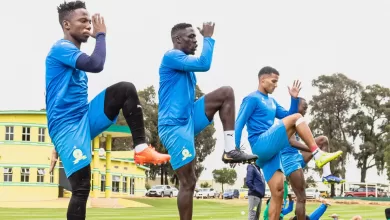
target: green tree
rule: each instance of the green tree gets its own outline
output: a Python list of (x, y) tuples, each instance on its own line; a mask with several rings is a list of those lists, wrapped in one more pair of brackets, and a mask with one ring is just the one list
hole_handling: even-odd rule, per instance
[[(359, 83), (351, 79), (340, 73), (329, 75), (322, 75), (312, 81), (312, 86), (318, 90), (318, 95), (313, 95), (312, 99), (309, 103), (310, 107), (310, 113), (313, 117), (310, 126), (315, 136), (320, 135), (326, 135), (330, 141), (329, 151), (334, 152), (341, 149), (344, 152), (341, 157), (335, 160), (330, 163), (332, 174), (345, 178), (345, 166), (347, 155), (353, 153), (353, 147), (348, 141), (348, 123), (350, 118), (350, 114), (358, 107), (357, 102), (357, 97), (361, 91), (362, 87)], [(335, 190), (334, 185), (331, 185), (331, 196), (335, 196)]]
[(387, 111), (390, 112), (390, 106), (387, 105), (390, 98), (390, 89), (377, 85), (368, 85), (361, 93), (360, 106), (360, 110), (350, 118), (349, 132), (352, 137), (354, 142), (358, 136), (362, 140), (362, 144), (359, 145), (360, 152), (353, 152), (354, 157), (357, 161), (357, 167), (361, 169), (361, 182), (365, 182), (367, 171), (371, 168), (376, 167), (379, 175), (384, 168), (384, 155), (383, 153), (388, 142), (386, 139), (386, 133), (387, 135), (386, 126), (390, 125), (385, 115)]
[(200, 184), (201, 188), (209, 188), (212, 186), (207, 182), (202, 183)]
[(232, 185), (234, 184), (237, 178), (237, 174), (235, 170), (233, 169), (224, 168), (222, 169), (217, 169), (212, 172), (214, 180), (218, 183), (221, 183), (222, 185), (222, 193), (224, 190), (223, 185), (225, 184)]
[(308, 176), (306, 179), (305, 183), (306, 183), (305, 189), (306, 188), (308, 188), (313, 187), (313, 188), (317, 187), (317, 183), (316, 182), (312, 176)]

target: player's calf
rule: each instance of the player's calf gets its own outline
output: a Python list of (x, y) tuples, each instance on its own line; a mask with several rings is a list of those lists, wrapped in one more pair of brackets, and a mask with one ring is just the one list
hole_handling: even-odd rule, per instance
[(277, 171), (268, 182), (268, 186), (269, 186), (271, 192), (271, 196), (269, 209), (268, 211), (269, 219), (278, 219), (281, 212), (283, 203), (284, 185), (284, 176), (282, 172), (278, 171)]

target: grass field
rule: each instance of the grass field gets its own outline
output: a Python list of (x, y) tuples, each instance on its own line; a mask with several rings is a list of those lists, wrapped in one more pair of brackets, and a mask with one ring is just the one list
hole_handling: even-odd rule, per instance
[[(157, 219), (162, 220), (167, 220), (178, 219), (178, 213), (176, 207), (176, 199), (162, 198), (154, 199), (133, 199), (136, 201), (148, 204), (153, 206), (153, 208), (137, 208), (115, 209), (107, 209), (91, 208), (87, 210), (87, 219), (92, 220), (109, 220), (132, 219), (153, 220)], [(228, 220), (242, 220), (247, 219), (247, 205), (245, 200), (194, 200), (194, 220)], [(20, 209), (0, 208), (0, 219), (3, 220), (50, 220), (64, 220), (66, 215), (66, 209)], [(335, 212), (342, 217), (339, 219), (349, 220), (352, 216), (358, 214), (364, 218), (362, 219), (381, 220), (385, 219), (384, 214), (385, 207), (381, 206), (341, 205), (336, 204), (329, 207), (322, 219), (331, 219), (327, 216)], [(308, 213), (312, 211), (320, 204), (307, 204)], [(245, 215), (240, 214), (245, 210)]]

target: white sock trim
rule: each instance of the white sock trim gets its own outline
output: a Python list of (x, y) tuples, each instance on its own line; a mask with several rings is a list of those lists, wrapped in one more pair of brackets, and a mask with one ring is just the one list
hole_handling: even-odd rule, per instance
[(317, 149), (312, 153), (314, 158), (314, 160), (315, 160), (319, 159), (322, 155), (322, 152), (319, 148)]
[(228, 131), (224, 131), (225, 148), (225, 152), (231, 152), (229, 151), (235, 150), (236, 146), (235, 145), (235, 132), (234, 130), (230, 130)]
[(140, 144), (135, 147), (135, 152), (138, 153), (142, 151), (148, 147), (149, 146), (145, 143), (141, 144)]

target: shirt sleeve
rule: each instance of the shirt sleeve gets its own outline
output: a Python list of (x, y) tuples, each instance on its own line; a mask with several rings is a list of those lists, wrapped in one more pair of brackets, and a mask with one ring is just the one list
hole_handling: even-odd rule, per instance
[(93, 73), (97, 73), (102, 71), (104, 67), (106, 55), (106, 49), (105, 34), (103, 33), (98, 33), (96, 36), (96, 41), (95, 48), (93, 52), (90, 57), (84, 53), (81, 54), (77, 60), (76, 64), (76, 68), (84, 71)]
[(247, 185), (249, 189), (254, 190), (255, 188), (253, 182), (253, 175), (254, 177), (253, 173), (254, 169), (253, 171), (254, 168), (250, 165), (248, 165), (246, 179), (246, 185)]
[(288, 213), (292, 212), (294, 205), (294, 201), (289, 201), (288, 207), (282, 210), (282, 214), (285, 215), (290, 214)]
[(325, 212), (327, 208), (328, 207), (324, 204), (321, 204), (318, 208), (311, 213), (310, 218), (312, 220), (319, 220)]
[(188, 72), (204, 72), (209, 70), (211, 66), (213, 52), (215, 40), (209, 37), (205, 37), (203, 43), (203, 49), (200, 57), (191, 56), (186, 54), (181, 51), (177, 50), (172, 50), (166, 53), (163, 64), (172, 69)]
[(76, 68), (76, 64), (78, 57), (82, 54), (84, 54), (72, 43), (67, 41), (63, 41), (58, 43), (58, 44), (54, 46), (53, 51), (51, 55), (52, 57), (65, 65), (75, 68)]
[(235, 139), (236, 147), (239, 148), (240, 146), (242, 131), (247, 121), (252, 114), (256, 108), (257, 104), (256, 99), (255, 97), (247, 96), (249, 97), (245, 97), (240, 107), (239, 113), (235, 123)]
[(276, 107), (276, 118), (281, 119), (290, 115), (298, 112), (299, 100), (299, 98), (297, 98), (291, 97), (291, 101), (290, 110), (288, 111), (286, 110), (281, 106), (274, 100)]

